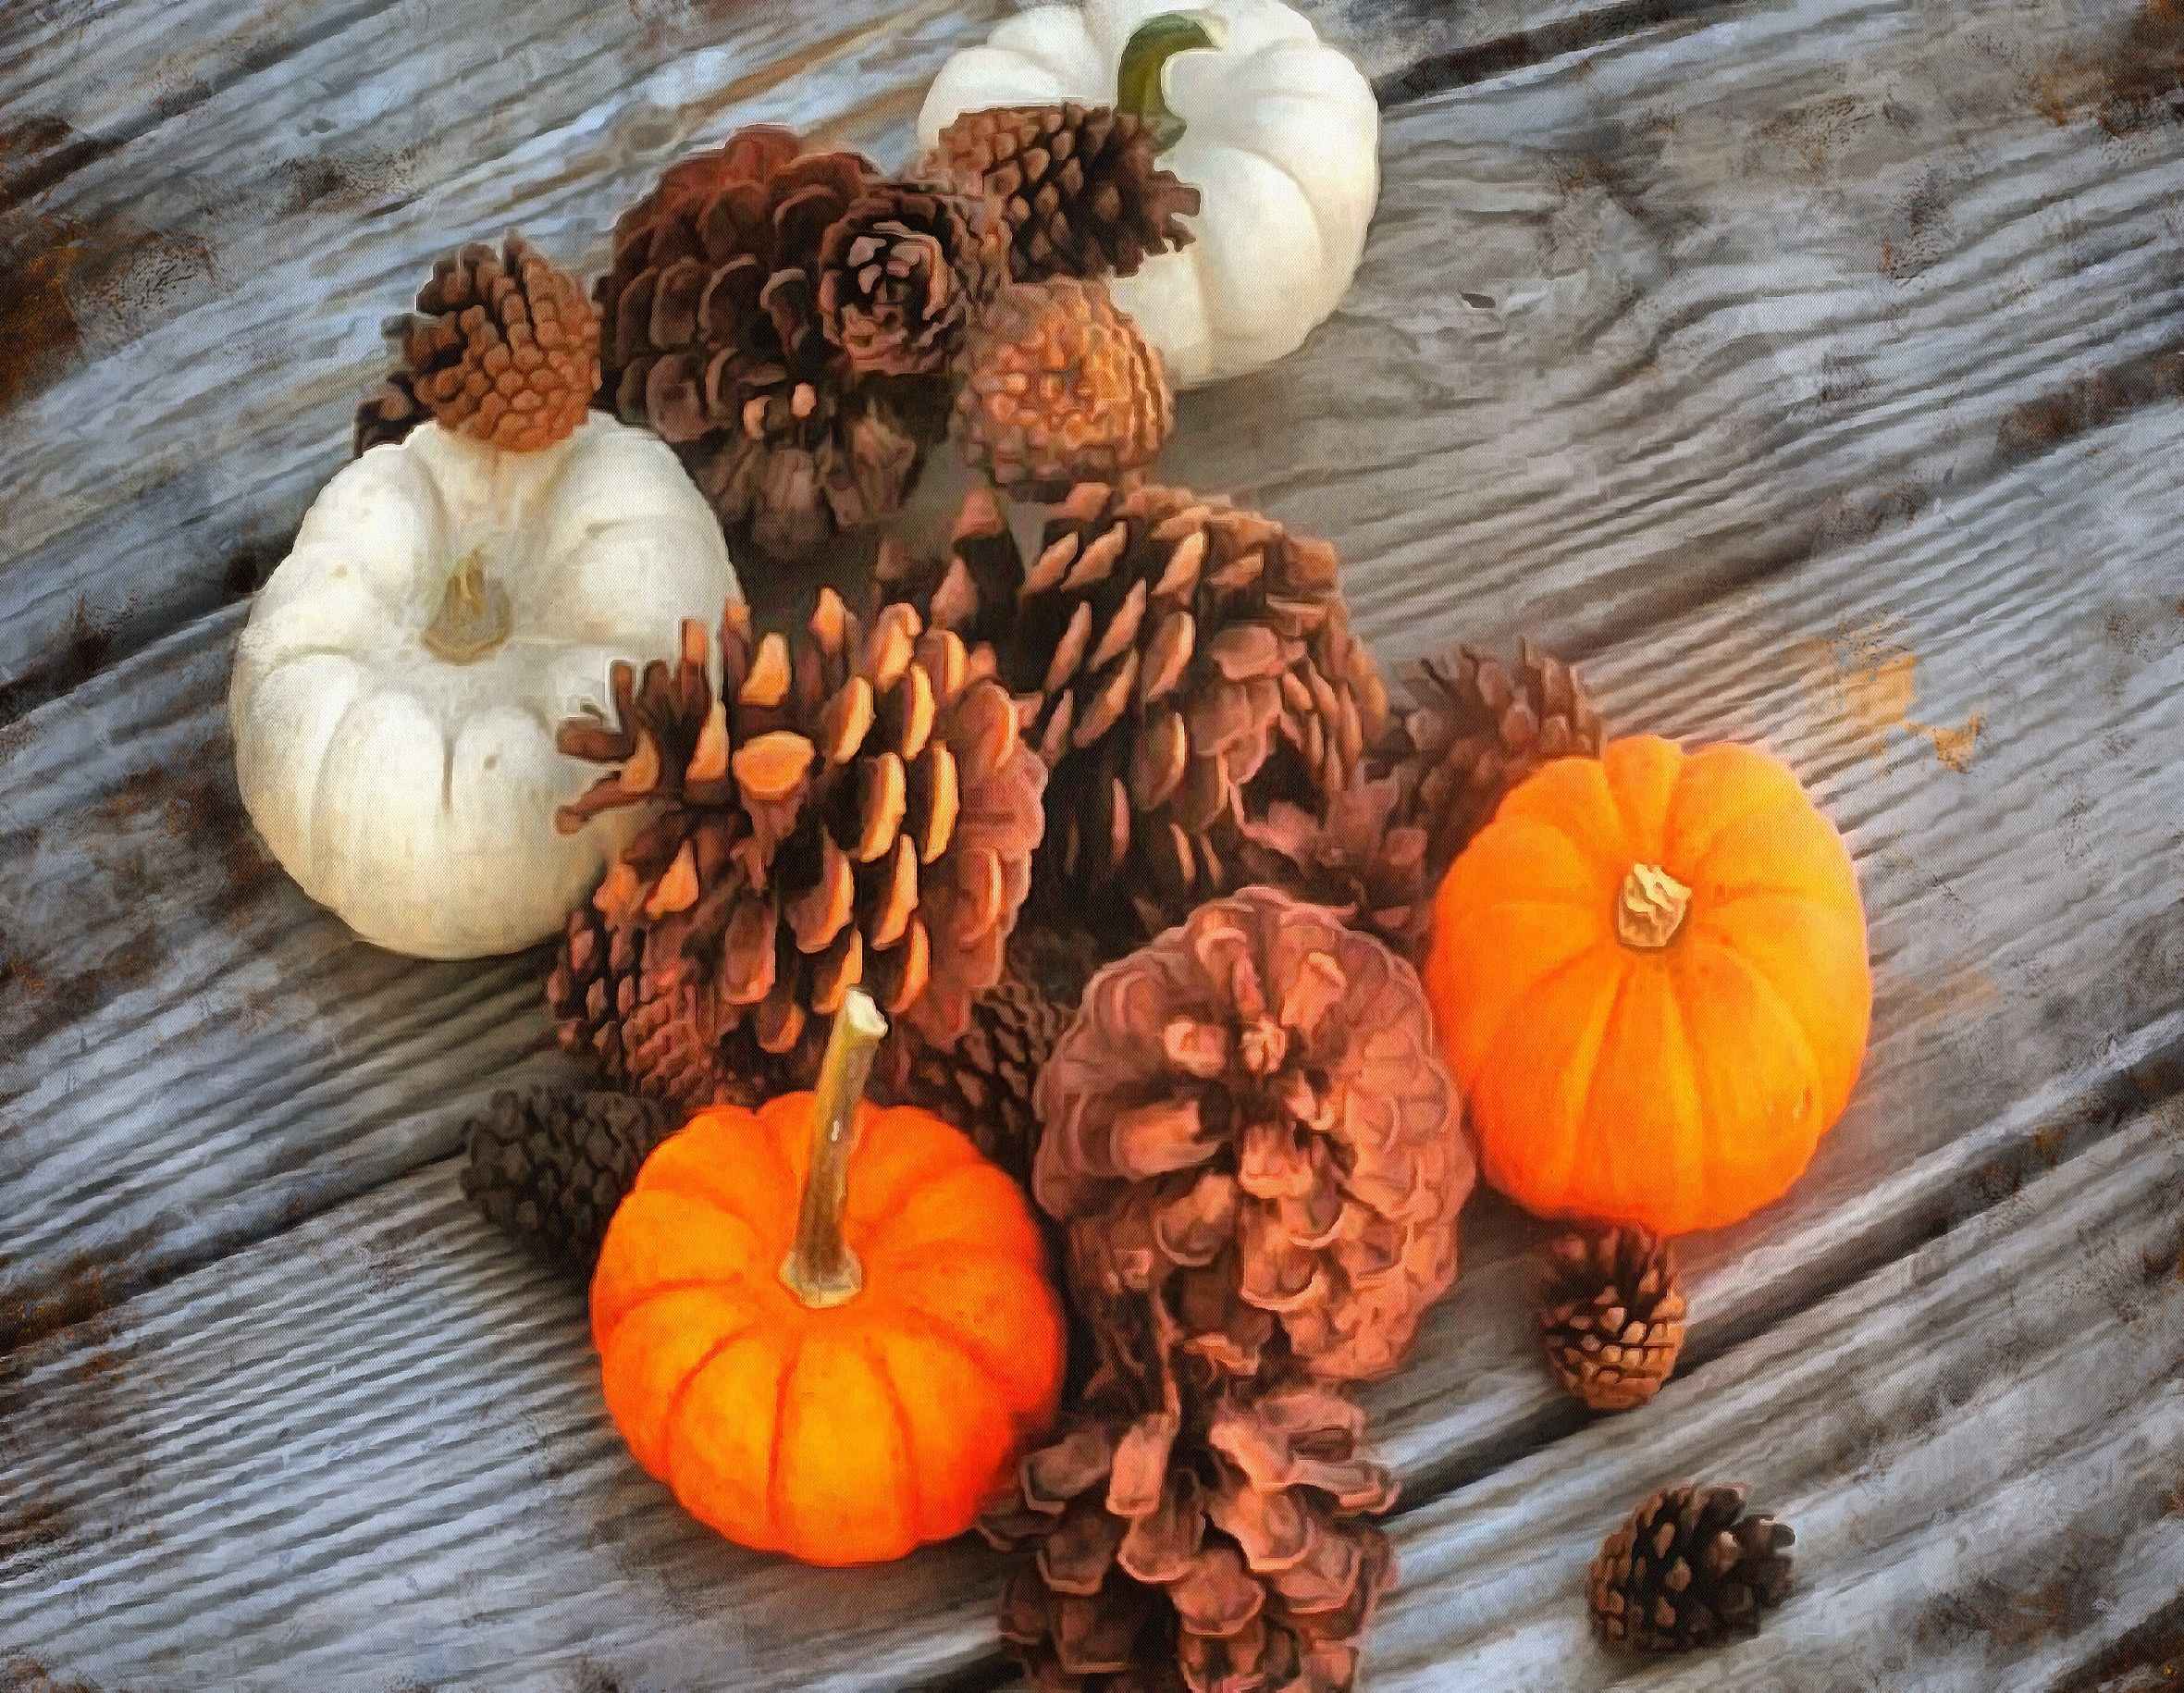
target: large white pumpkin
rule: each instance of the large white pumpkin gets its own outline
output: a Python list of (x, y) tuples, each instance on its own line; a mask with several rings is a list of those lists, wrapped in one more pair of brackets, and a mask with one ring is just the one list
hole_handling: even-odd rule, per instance
[(275, 855), (303, 889), (374, 943), (417, 957), (464, 958), (512, 951), (555, 933), (643, 817), (638, 812), (599, 819), (574, 836), (557, 833), (552, 814), (600, 772), (556, 750), (559, 723), (586, 707), (605, 708), (613, 660), (672, 652), (681, 618), (711, 616), (738, 587), (716, 519), (666, 445), (596, 412), (567, 440), (534, 453), (501, 451), (426, 423), (400, 444), (376, 447), (339, 472), (310, 508), (292, 550), (261, 591), (241, 640), (228, 697), (241, 799)]
[[(1212, 48), (1176, 53), (1165, 66), (1165, 105), (1185, 127), (1160, 162), (1202, 192), (1191, 246), (1149, 259), (1135, 276), (1110, 282), (1114, 296), (1164, 354), (1172, 380), (1186, 388), (1253, 370), (1293, 352), (1339, 303), (1357, 269), (1378, 191), (1378, 108), (1370, 86), (1348, 56), (1320, 42), (1310, 21), (1278, 0), (1208, 0), (1190, 12), (1219, 39)], [(1092, 0), (1085, 6), (1039, 5), (1004, 21), (984, 44), (960, 51), (942, 68), (920, 111), (919, 142), (930, 149), (946, 124), (964, 111), (1070, 100), (1116, 105), (1124, 51), (1142, 24), (1177, 9), (1173, 0)]]

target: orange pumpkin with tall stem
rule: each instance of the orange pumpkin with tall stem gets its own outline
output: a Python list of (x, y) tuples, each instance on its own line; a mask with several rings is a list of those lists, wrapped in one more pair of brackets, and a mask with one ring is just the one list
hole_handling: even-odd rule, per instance
[(1803, 1169), (1847, 1102), (1863, 1057), (1872, 1001), (1865, 924), (1851, 859), (1839, 835), (1781, 762), (1753, 748), (1721, 744), (1687, 756), (1667, 740), (1642, 735), (1610, 743), (1600, 758), (1556, 760), (1513, 789), (1451, 868), (1438, 895), (1425, 982), (1490, 1183), (1539, 1215), (1639, 1224), (1664, 1235), (1728, 1224), (1780, 1196)]
[(609, 1409), (635, 1457), (695, 1516), (737, 1542), (825, 1565), (879, 1562), (963, 1531), (1008, 1477), (1021, 1446), (1052, 1422), (1065, 1363), (1065, 1328), (1040, 1234), (1020, 1190), (957, 1130), (921, 1109), (872, 1107), (860, 1097), (885, 1022), (867, 995), (851, 989), (834, 1022), (817, 1092), (775, 1097), (756, 1112), (726, 1106), (704, 1111), (651, 1154), (609, 1227), (591, 1286), (591, 1315)]

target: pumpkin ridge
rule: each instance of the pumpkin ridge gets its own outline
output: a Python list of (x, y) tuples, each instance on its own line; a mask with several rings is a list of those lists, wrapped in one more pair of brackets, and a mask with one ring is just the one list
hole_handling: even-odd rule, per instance
[(1806, 1078), (1812, 1091), (1815, 1111), (1820, 1108), (1826, 1081), (1810, 1034), (1785, 996), (1739, 949), (1709, 937), (1695, 937), (1706, 949), (1732, 961), (1736, 970), (1758, 987), (1759, 996), (1774, 1005), (1795, 1037), (1796, 1048), (1803, 1062)]
[(1703, 875), (1709, 858), (1734, 831), (1776, 811), (1796, 810), (1802, 814), (1811, 811), (1811, 802), (1801, 789), (1794, 787), (1788, 792), (1766, 795), (1724, 819), (1709, 819), (1711, 830), (1695, 847), (1681, 839), (1664, 843), (1664, 851), (1688, 867), (1691, 878)]
[(782, 1485), (782, 1470), (788, 1445), (784, 1434), (791, 1388), (804, 1353), (807, 1337), (802, 1331), (794, 1334), (777, 1376), (772, 1437), (769, 1453), (762, 1514), (773, 1547), (785, 1540), (780, 1517)]
[[(920, 1331), (931, 1342), (957, 1353), (980, 1376), (990, 1381), (1008, 1380), (1008, 1370), (999, 1366), (966, 1332), (931, 1314), (898, 1292), (888, 1296), (886, 1303), (892, 1317), (897, 1325)], [(1020, 1424), (1024, 1418), (1011, 1407), (1011, 1420)]]
[(907, 1410), (883, 1349), (868, 1334), (860, 1338), (860, 1346), (895, 1422), (902, 1454), (897, 1481), (897, 1503), (905, 1528), (914, 1544), (922, 1541), (923, 1504), (918, 1489), (919, 1456)]
[[(1597, 942), (1573, 953), (1510, 995), (1509, 1001), (1490, 1035), (1481, 1047), (1477, 1071), (1484, 1073), (1493, 1069), (1493, 1060), (1515, 1014), (1525, 1007), (1519, 1003), (1530, 999), (1559, 981), (1563, 976), (1597, 956), (1605, 943)], [(1471, 1080), (1460, 1078), (1468, 1088)]]
[(710, 1343), (672, 1390), (660, 1419), (664, 1446), (672, 1449), (663, 1452), (663, 1467), (672, 1476), (672, 1444), (677, 1440), (677, 1431), (686, 1400), (698, 1376), (714, 1363), (731, 1347), (750, 1337), (757, 1329), (756, 1320)]
[[(1688, 1081), (1693, 1112), (1685, 1129), (1695, 1131), (1702, 1142), (1711, 1135), (1710, 1125), (1699, 1093), (1693, 1066), (1693, 1041), (1677, 982), (1671, 977), (1663, 985), (1662, 994), (1677, 1052), (1670, 1073), (1682, 1073)], [(1695, 1210), (1703, 1195), (1706, 1148), (1702, 1145), (1697, 1161), (1688, 1156), (1692, 1137), (1688, 1132), (1679, 1139), (1680, 1155), (1674, 1164), (1675, 1177), (1671, 1193), (1683, 1215)]]
[(1593, 1043), (1587, 1069), (1585, 1095), (1574, 1117), (1574, 1131), (1570, 1140), (1570, 1156), (1554, 1173), (1552, 1186), (1561, 1187), (1569, 1182), (1572, 1164), (1587, 1154), (1585, 1143), (1590, 1138), (1593, 1112), (1603, 1072), (1602, 1056), (1609, 1046), (1609, 1038), (1627, 1001), (1635, 969), (1626, 961), (1616, 972), (1614, 991), (1605, 1016), (1599, 1020), (1598, 1038)]
[(1024, 1257), (988, 1241), (928, 1240), (899, 1252), (887, 1252), (884, 1240), (868, 1240), (861, 1243), (870, 1248), (876, 1260), (884, 1263), (890, 1274), (914, 1273), (928, 1267), (929, 1260), (938, 1259), (949, 1265), (983, 1260), (1017, 1272), (1027, 1268)]
[(717, 1277), (680, 1278), (662, 1280), (647, 1286), (644, 1291), (627, 1303), (598, 1340), (598, 1349), (603, 1351), (604, 1345), (631, 1316), (660, 1298), (670, 1294), (749, 1285), (742, 1277), (722, 1276)]
[(739, 1201), (743, 1195), (733, 1188), (710, 1189), (677, 1179), (676, 1167), (668, 1166), (648, 1181), (640, 1176), (641, 1191), (655, 1193), (671, 1194), (734, 1218), (747, 1228), (763, 1247), (769, 1243), (769, 1231), (738, 1205), (726, 1203), (725, 1195), (734, 1194)]

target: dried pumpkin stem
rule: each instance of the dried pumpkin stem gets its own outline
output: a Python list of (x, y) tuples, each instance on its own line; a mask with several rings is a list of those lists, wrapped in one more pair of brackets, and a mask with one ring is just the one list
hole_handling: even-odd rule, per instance
[(822, 1062), (815, 1097), (812, 1147), (795, 1242), (781, 1269), (782, 1280), (809, 1307), (821, 1308), (845, 1303), (861, 1291), (862, 1267), (843, 1234), (848, 1166), (856, 1143), (858, 1110), (879, 1044), (889, 1027), (871, 997), (861, 990), (851, 989), (834, 1020)]
[(485, 576), (482, 550), (474, 549), (449, 576), (435, 617), (423, 632), (421, 640), (429, 651), (446, 662), (459, 665), (470, 663), (499, 649), (508, 639), (513, 622), (507, 588)]
[(1222, 24), (1212, 13), (1173, 12), (1155, 15), (1140, 26), (1124, 47), (1117, 68), (1117, 108), (1143, 117), (1158, 152), (1171, 148), (1184, 133), (1185, 122), (1166, 103), (1164, 77), (1168, 61), (1178, 53), (1219, 47), (1222, 40)]
[(1674, 938), (1686, 916), (1693, 891), (1658, 865), (1641, 862), (1630, 868), (1618, 893), (1614, 926), (1623, 944), (1641, 951), (1665, 948)]

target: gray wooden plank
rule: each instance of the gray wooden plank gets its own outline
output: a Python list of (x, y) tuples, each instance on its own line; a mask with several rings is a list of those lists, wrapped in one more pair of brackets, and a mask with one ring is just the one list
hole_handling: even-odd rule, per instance
[[(2184, 1558), (2184, 1115), (2165, 1109), (2141, 1111), (2105, 1143), (2030, 1180), (2015, 1197), (1756, 1341), (1673, 1380), (1646, 1411), (1601, 1422), (1403, 1517), (1396, 1532), (1405, 1580), (1378, 1623), (1370, 1668), (1377, 1689), (1764, 1688), (1788, 1693), (2007, 1692), (2054, 1687), (2176, 1602)], [(1687, 1478), (1749, 1483), (1753, 1507), (1775, 1512), (1798, 1533), (1792, 1598), (1750, 1641), (1651, 1668), (1603, 1652), (1587, 1637), (1584, 1573), (1600, 1540), (1651, 1488)]]
[(541, 1688), (913, 1687), (985, 1654), (993, 1563), (981, 1545), (963, 1540), (880, 1570), (820, 1572), (741, 1551), (688, 1519), (631, 1462), (604, 1415), (580, 1294), (508, 1253), (459, 1194), (454, 1164), (443, 1161), (0, 1364), (0, 1666), (26, 1661), (58, 1681), (150, 1687), (369, 1690), (414, 1685)]

